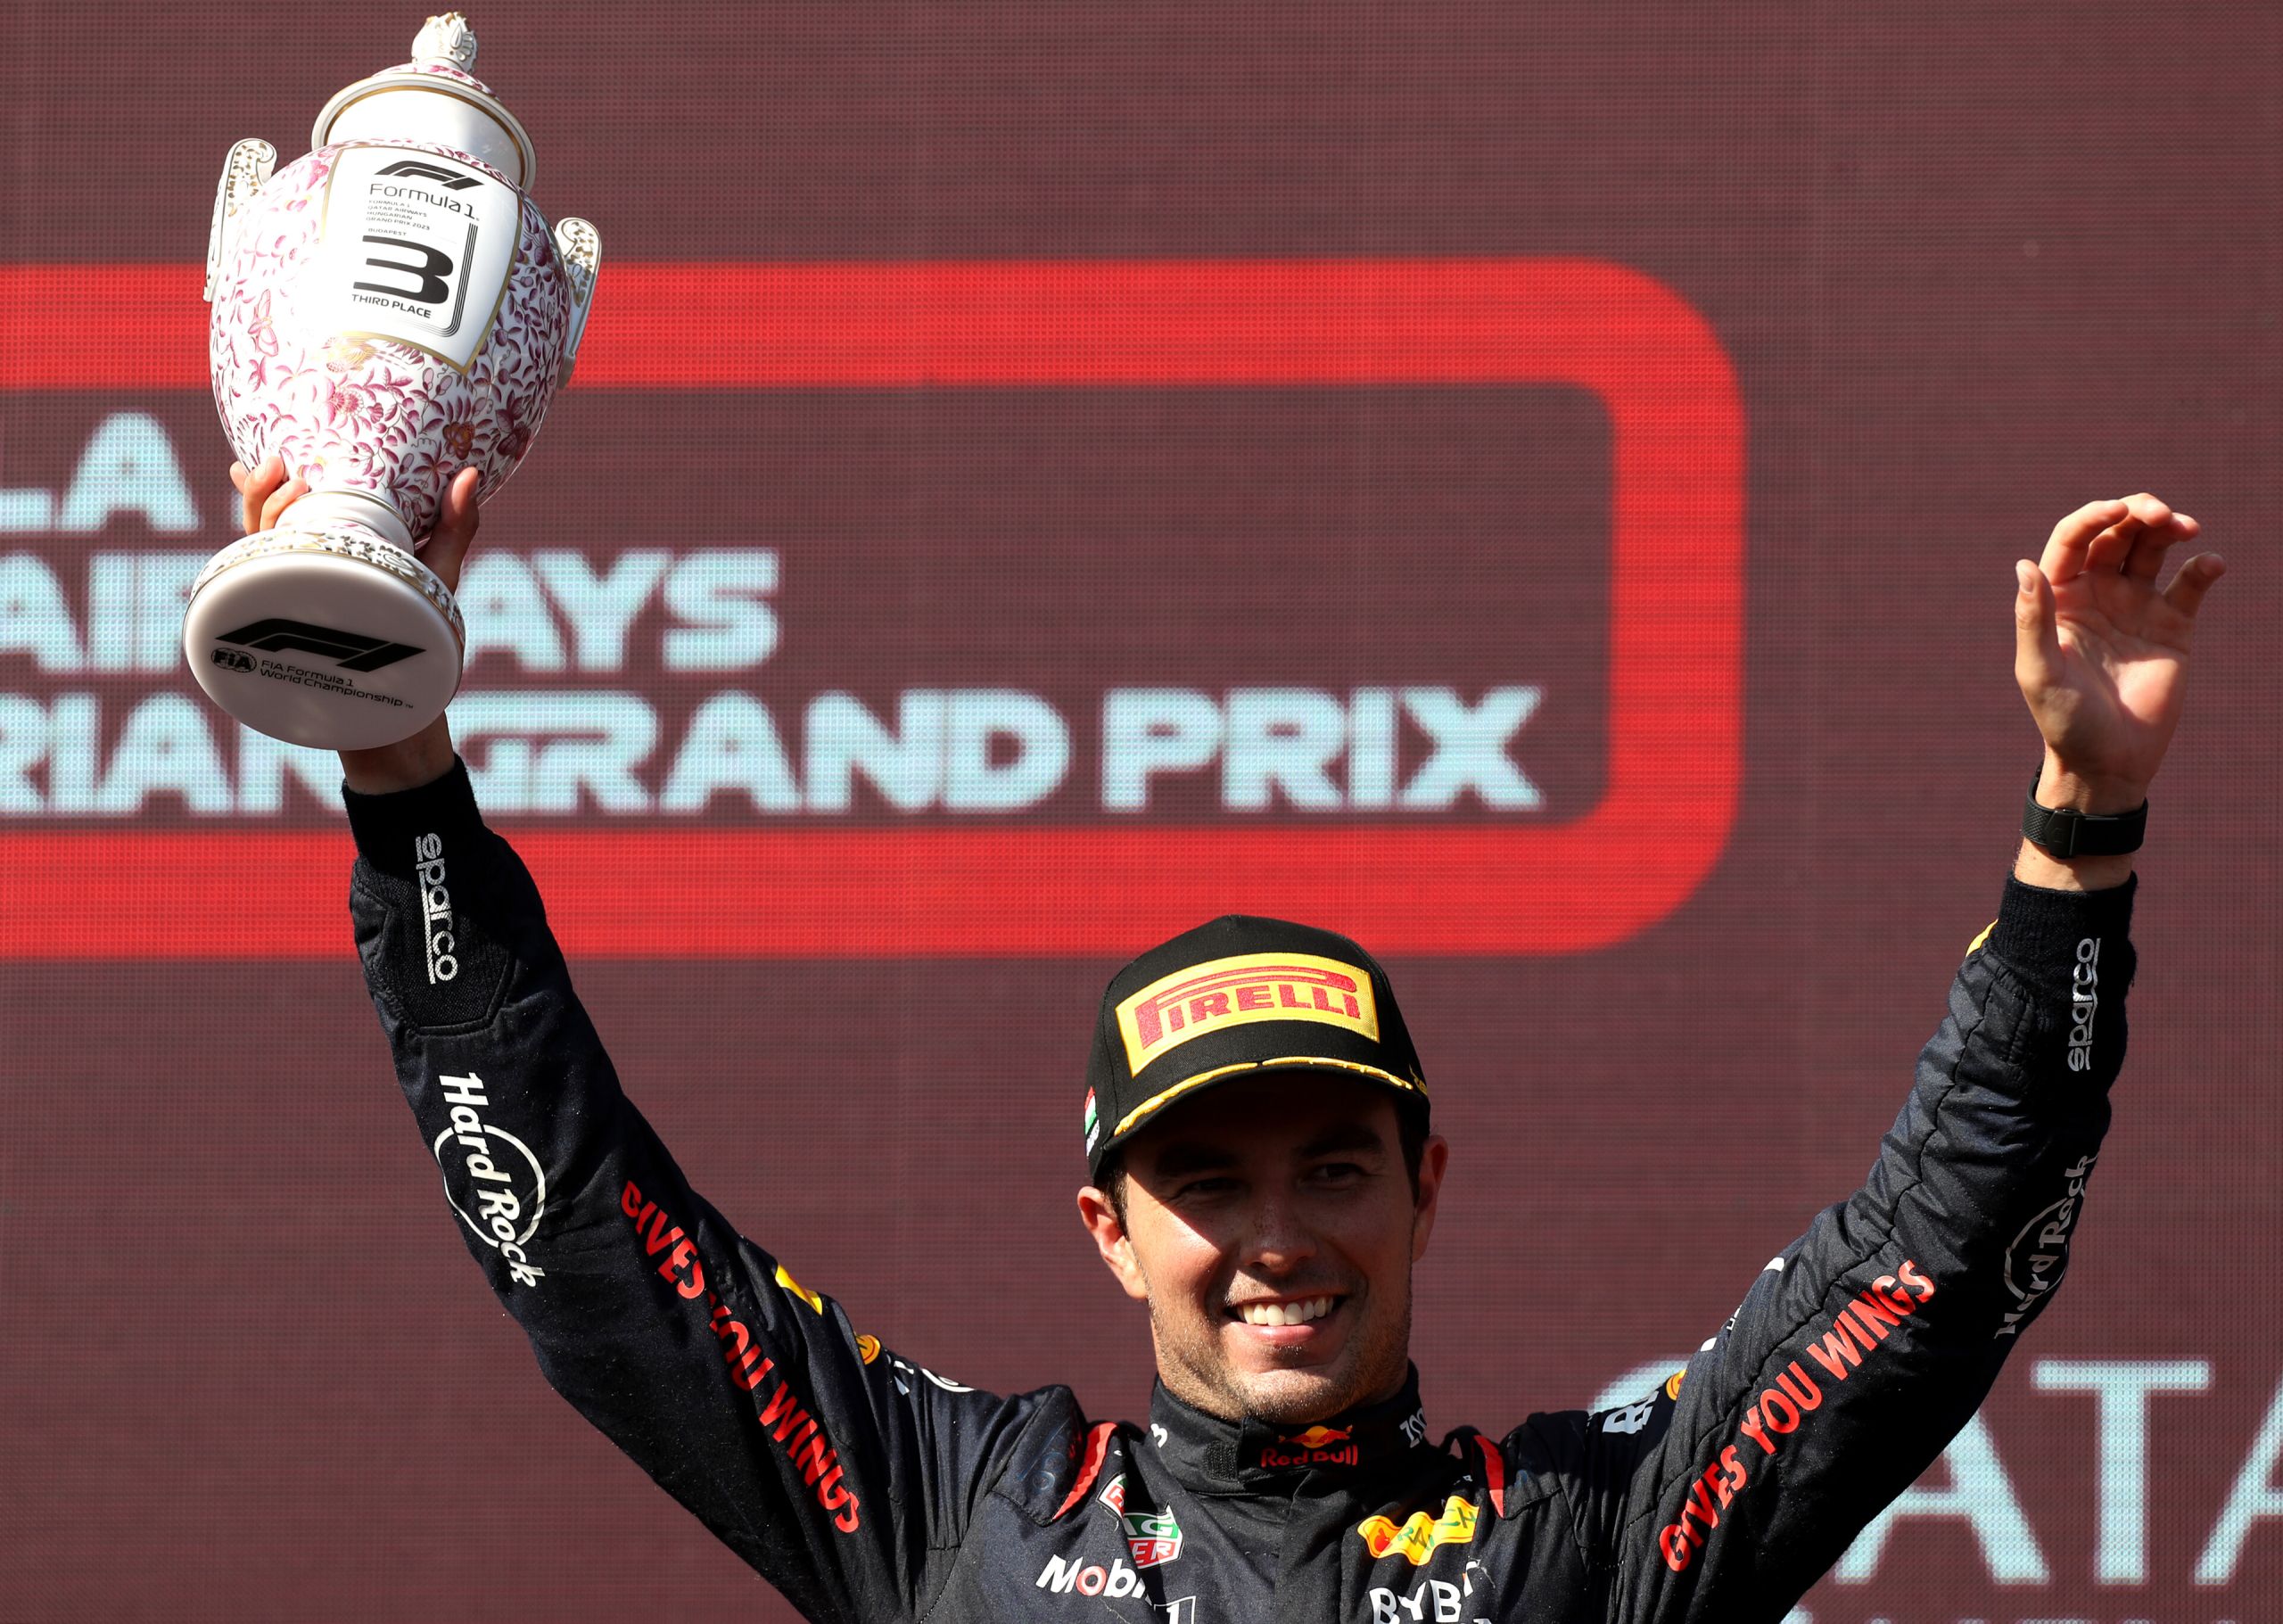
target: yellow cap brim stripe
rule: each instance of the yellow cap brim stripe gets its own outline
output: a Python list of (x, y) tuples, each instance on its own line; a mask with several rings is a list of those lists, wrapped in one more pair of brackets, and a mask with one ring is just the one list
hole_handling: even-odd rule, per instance
[(1348, 1059), (1299, 1056), (1238, 1063), (1205, 1071), (1174, 1084), (1146, 1100), (1125, 1115), (1114, 1128), (1112, 1137), (1119, 1136), (1181, 1095), (1203, 1085), (1237, 1073), (1270, 1068), (1317, 1068), (1358, 1073), (1409, 1092), (1425, 1095), (1424, 1086), (1376, 1067)]

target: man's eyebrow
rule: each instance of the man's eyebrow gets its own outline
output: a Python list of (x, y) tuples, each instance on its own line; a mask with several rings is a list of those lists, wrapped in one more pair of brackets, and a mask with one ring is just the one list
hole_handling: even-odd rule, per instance
[(1343, 1151), (1370, 1151), (1385, 1153), (1386, 1142), (1375, 1129), (1363, 1122), (1348, 1121), (1331, 1128), (1301, 1147), (1298, 1155), (1301, 1159), (1310, 1159)]
[[(1238, 1165), (1240, 1158), (1233, 1150), (1224, 1144), (1200, 1140), (1188, 1140), (1171, 1142), (1151, 1158), (1150, 1166), (1158, 1177), (1179, 1177), (1200, 1172), (1223, 1170)], [(1344, 1152), (1386, 1153), (1386, 1140), (1367, 1123), (1350, 1121), (1336, 1125), (1298, 1148), (1295, 1159), (1308, 1160)]]
[(1197, 1172), (1222, 1169), (1236, 1165), (1238, 1158), (1234, 1152), (1225, 1147), (1201, 1141), (1182, 1141), (1167, 1145), (1152, 1159), (1151, 1167), (1159, 1177), (1176, 1177)]

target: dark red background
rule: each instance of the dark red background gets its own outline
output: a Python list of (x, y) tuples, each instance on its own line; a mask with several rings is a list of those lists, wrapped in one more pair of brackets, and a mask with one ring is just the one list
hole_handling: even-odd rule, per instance
[[(1958, 1523), (1904, 1521), (1870, 1585), (1822, 1587), (1814, 1619), (2269, 1619), (2283, 1612), (2283, 1521), (2256, 1524), (2229, 1587), (2189, 1577), (2283, 1371), (2278, 1161), (2276, 616), (2283, 21), (2260, 8), (1923, 9), (1887, 22), (1784, 6), (533, 7), (480, 11), (484, 73), (534, 132), (542, 208), (595, 218), (611, 264), (1594, 260), (1649, 276), (1700, 313), (1735, 367), (1747, 432), (1742, 780), (1718, 867), (1670, 916), (1587, 954), (1400, 958), (1393, 968), (1456, 1153), (1442, 1232), (1422, 1273), (1417, 1351), (1437, 1428), (1575, 1403), (1708, 1335), (1768, 1254), (1866, 1167), (1959, 951), (1993, 908), (2035, 743), (2009, 683), (2007, 567), (2086, 498), (2153, 488), (2196, 514), (2229, 558), (2146, 853), (2134, 1048), (2071, 1276), (1984, 1414), (2051, 1578), (1999, 1588)], [(783, 1615), (772, 1596), (547, 1392), (462, 1257), (347, 956), (255, 960), (206, 890), (216, 959), (0, 961), (0, 1067), (17, 1126), (5, 1139), (0, 1435), (8, 1438), (0, 1616), (384, 1618), (466, 1603), (571, 1616)], [(790, 694), (1009, 682), (1079, 703), (1113, 683), (1544, 681), (1564, 711), (1516, 753), (1562, 788), (1544, 822), (1578, 816), (1595, 796), (1609, 473), (1589, 413), (1531, 390), (1058, 393), (913, 388), (655, 393), (583, 384), (563, 398), (523, 472), (485, 517), (489, 548), (774, 545), (786, 559), (787, 644), (758, 676)], [(893, 1345), (963, 1381), (1003, 1389), (1066, 1380), (1100, 1413), (1138, 1410), (1149, 1376), (1144, 1324), (1099, 1276), (1069, 1216), (1084, 1025), (1117, 954), (1049, 958), (582, 960), (580, 983), (631, 1088), (713, 1199)], [(23, 262), (102, 265), (194, 259), (228, 143), (260, 133), (290, 155), (331, 90), (400, 56), (417, 20), (263, 5), (140, 10), (95, 31), (64, 10), (11, 5), (0, 72), (12, 110), (6, 253)], [(158, 415), (196, 482), (201, 534), (0, 537), (63, 572), (91, 548), (218, 547), (231, 533), (222, 445), (192, 367), (190, 390), (22, 389), (0, 399), (0, 485), (60, 487), (94, 421), (130, 407)], [(2152, 1401), (2147, 1586), (2096, 1584), (2093, 1401), (2032, 1387), (2038, 1360), (2206, 1359), (2209, 1389)], [(1052, 609), (1115, 598), (1122, 560), (1175, 543), (1228, 564), (1249, 640), (1210, 596), (1116, 659)], [(120, 907), (96, 837), (191, 828), (164, 803), (130, 829), (36, 823), (0, 840), (79, 830), (75, 916)], [(1371, 567), (1275, 594), (1273, 568), (1329, 541)], [(18, 862), (0, 881), (12, 942), (60, 887)], [(41, 698), (78, 683), (0, 653), (0, 691)], [(686, 707), (699, 692), (639, 668), (598, 680)], [(0, 320), (12, 358), (51, 342), (33, 301)], [(1422, 918), (1464, 918), (1476, 895), (1422, 892)], [(338, 847), (346, 842), (314, 805), (283, 820)], [(570, 935), (588, 890), (552, 893)]]

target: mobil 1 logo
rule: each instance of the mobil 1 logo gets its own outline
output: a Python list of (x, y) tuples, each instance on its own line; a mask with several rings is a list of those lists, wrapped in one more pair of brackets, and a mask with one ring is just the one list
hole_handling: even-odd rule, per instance
[(433, 151), (399, 146), (349, 145), (339, 150), (327, 185), (319, 260), (326, 320), (337, 333), (391, 339), (415, 346), (466, 372), (483, 343), (508, 276), (520, 228), (521, 195), (497, 177)]

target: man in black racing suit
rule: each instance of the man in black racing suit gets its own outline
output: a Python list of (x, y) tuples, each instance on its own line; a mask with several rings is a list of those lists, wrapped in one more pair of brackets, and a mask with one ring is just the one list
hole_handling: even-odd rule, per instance
[[(1349, 1257), (1307, 1305), (1257, 1252), (1208, 1277), (1230, 1295), (1175, 1370), (1155, 1300), (1161, 1381), (1147, 1425), (1092, 1421), (1065, 1387), (1001, 1398), (938, 1379), (859, 1331), (696, 1194), (620, 1083), (574, 993), (530, 877), (505, 842), (486, 829), (442, 726), (402, 746), (347, 756), (356, 937), (401, 1082), (474, 1255), (556, 1389), (810, 1618), (864, 1623), (1098, 1618), (1208, 1624), (1243, 1621), (1776, 1620), (1970, 1417), (2061, 1274), (2124, 1049), (2136, 814), (2176, 721), (2193, 612), (2222, 566), (2204, 554), (2155, 590), (2159, 559), (2196, 525), (2144, 496), (2087, 507), (2057, 526), (2039, 566), (2020, 565), (2016, 673), (2047, 745), (2035, 802), (2087, 815), (2032, 823), (2065, 858), (2026, 842), (1994, 923), (1971, 944), (1912, 1089), (1861, 1190), (1824, 1212), (1751, 1283), (1733, 1317), (1660, 1388), (1614, 1411), (1535, 1414), (1497, 1436), (1466, 1430), (1430, 1442), (1399, 1333), (1337, 1410), (1216, 1407), (1222, 1338), (1259, 1348), (1260, 1392), (1308, 1378), (1309, 1315), (1366, 1316), (1405, 1288)], [(1088, 1224), (1132, 1290), (1116, 1254), (1131, 1205), (1248, 1208), (1250, 1175), (1170, 1173), (1165, 1155), (1089, 1189)], [(1444, 1154), (1438, 1140), (1405, 1151), (1416, 1247), (1421, 1249)], [(253, 530), (299, 494), (274, 466), (235, 471)], [(429, 559), (454, 573), (474, 526), (471, 481), (463, 476)], [(1375, 1152), (1348, 1148), (1285, 1203), (1342, 1199)], [(1384, 1113), (1405, 1083), (1393, 1074), (1340, 1084)], [(1211, 1122), (1211, 1107), (1192, 1097), (1165, 1121)], [(1301, 1027), (1263, 1008), (1257, 1031)]]

